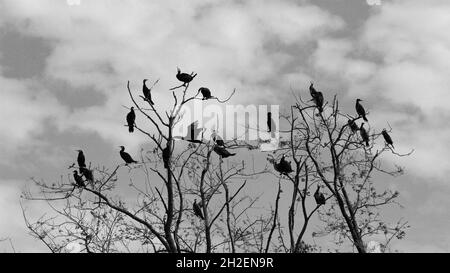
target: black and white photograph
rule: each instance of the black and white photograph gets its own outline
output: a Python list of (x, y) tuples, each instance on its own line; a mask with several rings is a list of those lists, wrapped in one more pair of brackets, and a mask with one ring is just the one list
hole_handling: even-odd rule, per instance
[(214, 268), (237, 267), (240, 272), (257, 272), (281, 266), (275, 255), (297, 259), (293, 254), (357, 253), (450, 253), (450, 1), (446, 0), (131, 0), (0, 0), (0, 173), (0, 253), (25, 253), (146, 254), (150, 257), (177, 257), (168, 263), (172, 269), (214, 272)]

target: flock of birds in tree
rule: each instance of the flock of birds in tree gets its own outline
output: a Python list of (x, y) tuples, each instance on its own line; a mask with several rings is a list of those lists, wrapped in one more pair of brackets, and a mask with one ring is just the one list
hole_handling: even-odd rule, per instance
[[(93, 172), (86, 166), (84, 154), (82, 150), (78, 150), (78, 155), (77, 160), (79, 171), (74, 170), (73, 175), (76, 185), (81, 188), (86, 186), (85, 182), (92, 183), (94, 182)], [(361, 99), (356, 100), (355, 108), (358, 115), (357, 119), (348, 119), (348, 125), (353, 134), (359, 131), (362, 141), (369, 147), (369, 136), (364, 127), (364, 121), (359, 127), (354, 120), (361, 118), (368, 123), (367, 114), (364, 108), (361, 104)], [(228, 151), (222, 138), (214, 132), (211, 137), (214, 143), (213, 150), (222, 158), (226, 158), (237, 154)], [(198, 122), (194, 122), (189, 125), (187, 136), (180, 139), (193, 143), (200, 144), (204, 142), (198, 139), (198, 135), (204, 130), (198, 127)], [(324, 99), (323, 93), (315, 89), (312, 81), (309, 87), (311, 98), (319, 112), (323, 113)], [(293, 172), (290, 162), (286, 160), (285, 155), (283, 155), (278, 163), (274, 162), (274, 169), (282, 175), (288, 175)], [(187, 87), (190, 82), (195, 78), (197, 74), (193, 72), (191, 74), (183, 73), (178, 67), (176, 77), (183, 84), (171, 89), (172, 90), (181, 87)], [(133, 106), (126, 117), (128, 129), (130, 133), (134, 132), (136, 116)], [(143, 94), (143, 99), (151, 105), (154, 105), (151, 94), (151, 90), (147, 87), (146, 82), (149, 80), (144, 78), (142, 90)], [(132, 156), (125, 151), (125, 146), (120, 146), (120, 155), (126, 165), (139, 162), (130, 157)], [(162, 156), (164, 167), (168, 170), (171, 152), (168, 145), (162, 150)], [(320, 185), (314, 193), (314, 198), (318, 206), (324, 205), (326, 201), (324, 194), (320, 192)], [(197, 217), (204, 219), (202, 211), (202, 203), (198, 203), (194, 199), (193, 208), (194, 213)], [(205, 87), (201, 87), (198, 91), (203, 96), (202, 100), (206, 100), (214, 98), (209, 89)], [(267, 131), (272, 132), (273, 121), (271, 112), (267, 113)], [(383, 137), (387, 144), (393, 146), (393, 142), (390, 136), (384, 128), (382, 132)]]

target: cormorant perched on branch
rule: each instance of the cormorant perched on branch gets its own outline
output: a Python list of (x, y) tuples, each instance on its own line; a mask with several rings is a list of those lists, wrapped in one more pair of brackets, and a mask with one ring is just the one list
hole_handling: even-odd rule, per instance
[(133, 163), (139, 163), (133, 159), (128, 153), (124, 151), (125, 149), (125, 147), (123, 146), (118, 146), (121, 148), (120, 153), (121, 158), (125, 161), (126, 165)]
[(361, 117), (363, 117), (364, 121), (368, 122), (367, 118), (366, 117), (366, 113), (364, 108), (360, 103), (361, 99), (357, 99), (356, 101), (356, 105), (355, 106), (357, 114)]
[(360, 127), (360, 134), (362, 138), (362, 139), (366, 144), (366, 146), (369, 146), (369, 137), (367, 132), (364, 128), (363, 126), (364, 124), (363, 122)]
[(80, 173), (85, 177), (88, 182), (92, 183), (94, 182), (94, 178), (93, 173), (92, 171), (85, 167), (81, 167), (83, 168), (80, 168)]
[(168, 145), (163, 149), (162, 154), (162, 156), (164, 164), (164, 168), (169, 168), (170, 153), (170, 149)]
[(204, 87), (200, 87), (202, 88), (199, 88), (199, 93), (200, 91), (203, 97), (202, 100), (207, 100), (213, 98), (211, 94), (211, 92), (208, 88)]
[(77, 161), (79, 168), (86, 167), (85, 161), (85, 157), (83, 151), (81, 150), (75, 150), (79, 152), (78, 153)]
[(77, 186), (80, 187), (85, 187), (85, 184), (81, 176), (79, 175), (78, 174), (77, 170), (74, 170), (73, 172), (73, 176)]
[(214, 150), (221, 158), (225, 158), (236, 155), (236, 153), (231, 153), (223, 147), (218, 145), (214, 145), (213, 151)]
[(225, 147), (225, 144), (223, 139), (218, 135), (217, 134), (214, 130), (211, 136), (212, 136), (212, 139), (215, 143), (216, 144), (220, 146)]
[(273, 113), (269, 112), (267, 114), (267, 126), (268, 130), (266, 131), (271, 132), (272, 130), (272, 114)]
[(283, 155), (278, 164), (276, 163), (274, 164), (275, 170), (282, 174), (284, 174), (286, 175), (292, 172), (293, 172), (291, 165), (291, 163), (285, 160), (285, 156)]
[(143, 91), (144, 99), (150, 103), (152, 105), (154, 105), (154, 101), (153, 103), (151, 96), (151, 92), (150, 90), (146, 85), (146, 81), (148, 81), (148, 79), (144, 79), (143, 82)]
[(325, 205), (326, 203), (326, 199), (323, 193), (319, 192), (320, 188), (318, 185), (316, 192), (314, 193), (314, 197), (317, 205), (319, 206), (321, 205)]
[(317, 97), (317, 92), (313, 85), (313, 83), (312, 81), (309, 88), (310, 94), (313, 100), (315, 100), (316, 95)]
[(136, 116), (134, 111), (134, 107), (131, 107), (131, 109), (129, 113), (127, 114), (126, 118), (130, 133), (134, 132), (134, 128), (135, 120)]
[(383, 129), (382, 132), (382, 134), (387, 144), (392, 146), (392, 148), (394, 148), (392, 139), (388, 133), (387, 133), (386, 129)]
[(196, 201), (196, 200), (195, 198), (193, 205), (193, 210), (195, 215), (203, 220), (204, 220), (204, 218), (201, 207), (200, 206)]
[(190, 74), (185, 73), (181, 73), (181, 71), (177, 66), (177, 72), (176, 77), (179, 81), (183, 82), (184, 87), (185, 86), (193, 80), (197, 74), (193, 72)]
[(348, 124), (353, 133), (356, 133), (359, 129), (357, 125), (353, 120), (349, 119), (348, 120)]
[(316, 94), (316, 98), (315, 96), (314, 101), (316, 105), (319, 110), (320, 114), (321, 113), (323, 112), (323, 108), (324, 98), (322, 92), (318, 91)]

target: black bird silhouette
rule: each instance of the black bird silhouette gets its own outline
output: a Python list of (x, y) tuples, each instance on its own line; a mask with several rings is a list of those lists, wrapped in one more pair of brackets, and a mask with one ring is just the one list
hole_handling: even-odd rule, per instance
[(319, 110), (320, 114), (321, 113), (323, 112), (323, 108), (324, 98), (322, 92), (319, 91), (318, 90), (314, 99), (314, 101), (316, 105)]
[(136, 116), (134, 111), (134, 107), (131, 107), (130, 111), (127, 115), (126, 118), (130, 133), (134, 132), (134, 128), (135, 120)]
[(170, 149), (168, 145), (163, 149), (162, 154), (162, 156), (164, 164), (164, 168), (169, 168), (170, 153)]
[(219, 146), (225, 147), (225, 144), (223, 139), (218, 135), (217, 134), (214, 130), (212, 134), (211, 137), (212, 135), (212, 140)]
[(279, 173), (287, 175), (288, 174), (292, 172), (293, 172), (291, 165), (291, 162), (289, 162), (285, 160), (285, 156), (283, 155), (278, 164), (276, 162), (274, 166), (276, 171), (280, 172)]
[(317, 97), (317, 92), (313, 85), (315, 83), (311, 82), (310, 81), (310, 86), (309, 88), (310, 94), (313, 99), (315, 99), (316, 95)]
[(388, 133), (387, 133), (386, 129), (383, 129), (382, 132), (383, 137), (387, 144), (392, 146), (392, 148), (394, 148), (392, 139)]
[(201, 207), (200, 206), (196, 201), (196, 200), (195, 198), (193, 205), (193, 210), (195, 215), (203, 220), (204, 220), (204, 218)]
[(203, 96), (202, 100), (207, 100), (213, 98), (211, 94), (211, 92), (208, 88), (204, 87), (202, 87), (197, 91), (201, 92), (202, 96)]
[(181, 73), (181, 71), (177, 66), (177, 72), (176, 77), (179, 81), (183, 82), (183, 86), (185, 86), (193, 80), (197, 74), (193, 72), (190, 74), (185, 73)]
[(353, 133), (356, 133), (359, 129), (357, 125), (354, 121), (355, 120), (348, 119), (348, 124)]
[(267, 124), (268, 132), (271, 132), (272, 130), (272, 114), (273, 113), (269, 112), (267, 114)]
[(125, 147), (123, 146), (118, 146), (121, 148), (120, 153), (121, 158), (125, 161), (126, 165), (133, 163), (139, 163), (133, 159), (126, 151), (125, 153)]
[(92, 171), (85, 167), (81, 167), (83, 168), (80, 168), (80, 172), (85, 178), (88, 182), (92, 183), (94, 182), (94, 178), (93, 173)]
[(326, 199), (324, 195), (324, 194), (319, 191), (320, 189), (320, 188), (318, 185), (316, 192), (314, 194), (314, 198), (316, 202), (316, 203), (318, 206), (323, 205), (327, 204), (326, 203)]
[(78, 153), (77, 161), (79, 168), (86, 167), (85, 161), (85, 157), (83, 151), (81, 150), (76, 150)]
[(355, 106), (357, 114), (361, 117), (363, 117), (364, 121), (368, 122), (367, 118), (366, 117), (366, 113), (364, 108), (360, 103), (361, 99), (357, 99), (356, 101), (356, 105)]
[(146, 85), (146, 81), (148, 81), (148, 79), (144, 79), (143, 82), (143, 91), (144, 99), (150, 103), (152, 105), (154, 105), (154, 101), (153, 103), (151, 96), (151, 92)]
[(230, 153), (227, 149), (226, 151), (225, 147), (217, 145), (214, 145), (213, 151), (214, 150), (221, 158), (225, 158), (236, 155), (236, 153)]
[(360, 127), (360, 134), (362, 139), (366, 144), (366, 146), (369, 146), (369, 137), (367, 132), (364, 128), (363, 126), (364, 124), (363, 122)]
[(85, 187), (85, 184), (81, 176), (79, 175), (78, 174), (77, 170), (74, 170), (73, 172), (73, 176), (77, 186), (80, 187)]

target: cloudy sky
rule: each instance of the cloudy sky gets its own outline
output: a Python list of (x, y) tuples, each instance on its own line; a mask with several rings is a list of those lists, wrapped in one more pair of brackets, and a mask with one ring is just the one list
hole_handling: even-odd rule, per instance
[[(370, 112), (370, 120), (380, 128), (392, 125), (396, 150), (403, 152), (415, 149), (413, 156), (394, 161), (406, 168), (406, 174), (399, 178), (382, 177), (389, 186), (399, 190), (403, 209), (394, 209), (392, 213), (409, 221), (412, 227), (405, 240), (394, 243), (393, 248), (402, 251), (450, 252), (450, 184), (448, 178), (450, 174), (450, 91), (450, 2), (446, 0), (380, 0), (380, 5), (369, 5), (370, 0), (247, 0), (223, 1), (215, 0), (169, 1), (80, 0), (78, 5), (76, 0), (0, 0), (0, 113), (4, 126), (0, 133), (0, 238), (10, 237), (17, 251), (47, 251), (42, 245), (29, 237), (25, 228), (19, 203), (20, 192), (31, 176), (54, 181), (64, 174), (75, 155), (73, 150), (79, 148), (89, 151), (90, 160), (111, 165), (118, 163), (117, 146), (124, 145), (135, 154), (145, 139), (136, 135), (132, 139), (122, 125), (126, 110), (121, 106), (130, 104), (125, 83), (130, 79), (132, 88), (139, 89), (143, 78), (162, 79), (154, 95), (162, 105), (171, 99), (171, 94), (164, 91), (176, 84), (174, 77), (177, 65), (187, 71), (196, 71), (198, 75), (193, 87), (208, 86), (223, 98), (235, 87), (238, 91), (229, 104), (279, 104), (282, 109), (290, 104), (291, 89), (305, 93), (311, 80), (330, 97), (337, 93), (343, 108), (352, 110), (355, 97), (363, 99)], [(9, 244), (0, 243), (0, 251), (11, 251)], [(39, 204), (29, 207), (30, 213), (39, 211)]]

